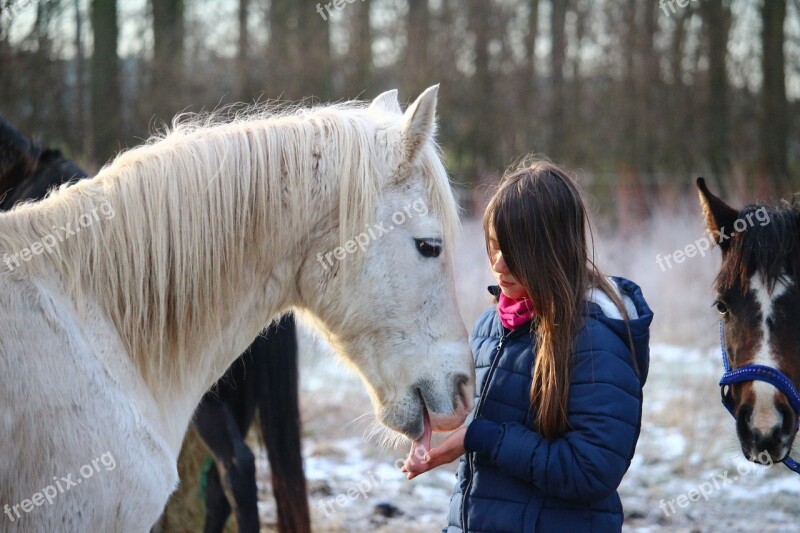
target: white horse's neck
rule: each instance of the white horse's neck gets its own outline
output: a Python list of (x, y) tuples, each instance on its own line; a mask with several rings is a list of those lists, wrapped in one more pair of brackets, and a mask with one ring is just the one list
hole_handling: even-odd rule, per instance
[[(310, 239), (335, 232), (341, 186), (337, 164), (341, 156), (330, 157), (319, 153), (322, 128), (343, 127), (334, 120), (283, 119), (277, 124), (267, 120), (239, 123), (172, 135), (155, 144), (127, 152), (93, 178), (56, 193), (43, 202), (2, 215), (0, 225), (9, 238), (0, 238), (0, 249), (11, 256), (65, 228), (81, 225), (80, 232), (62, 237), (49, 253), (37, 254), (18, 268), (32, 278), (54, 276), (60, 279), (79, 312), (86, 301), (93, 302), (109, 316), (131, 358), (160, 404), (173, 404), (187, 424), (198, 399), (273, 317), (297, 303), (296, 276), (308, 258)], [(369, 151), (364, 134), (350, 144), (346, 156)], [(369, 200), (369, 195), (351, 189), (350, 196)], [(92, 221), (84, 227), (79, 220), (88, 212)], [(359, 207), (371, 208), (371, 201), (363, 201)], [(355, 162), (366, 171), (370, 170), (360, 161)], [(182, 437), (185, 426), (175, 432)]]

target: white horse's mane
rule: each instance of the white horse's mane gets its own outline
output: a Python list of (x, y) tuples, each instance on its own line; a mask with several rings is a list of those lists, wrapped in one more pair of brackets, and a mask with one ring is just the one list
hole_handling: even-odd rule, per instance
[[(298, 253), (296, 240), (281, 239), (280, 235), (314, 234), (327, 228), (312, 228), (327, 200), (339, 197), (338, 205), (330, 204), (342, 242), (360, 232), (373, 217), (380, 202), (382, 185), (395, 172), (409, 172), (411, 168), (387, 159), (386, 151), (398, 151), (401, 114), (369, 107), (360, 101), (279, 112), (263, 106), (221, 121), (219, 114), (178, 119), (168, 131), (152, 136), (145, 144), (120, 154), (92, 179), (59, 188), (39, 203), (23, 205), (0, 217), (0, 251), (13, 255), (105, 203), (113, 208), (114, 218), (103, 219), (60, 243), (50, 254), (35, 255), (16, 271), (32, 278), (58, 277), (79, 306), (86, 298), (94, 300), (107, 312), (145, 378), (161, 375), (179, 379), (186, 360), (176, 357), (204, 339), (190, 339), (190, 332), (205, 331), (209, 339), (222, 329), (220, 310), (233, 306), (229, 288), (243, 282), (236, 276), (266, 245), (283, 257)], [(459, 221), (448, 178), (433, 143), (424, 148), (417, 163), (427, 176), (429, 209), (443, 221), (445, 237), (451, 240)], [(393, 131), (398, 141), (389, 142)]]

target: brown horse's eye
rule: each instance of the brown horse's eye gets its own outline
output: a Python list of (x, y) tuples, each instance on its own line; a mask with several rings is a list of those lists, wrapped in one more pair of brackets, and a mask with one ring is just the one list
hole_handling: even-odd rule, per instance
[(725, 315), (728, 313), (728, 309), (727, 305), (723, 302), (719, 300), (717, 300), (714, 304), (717, 310), (721, 315)]

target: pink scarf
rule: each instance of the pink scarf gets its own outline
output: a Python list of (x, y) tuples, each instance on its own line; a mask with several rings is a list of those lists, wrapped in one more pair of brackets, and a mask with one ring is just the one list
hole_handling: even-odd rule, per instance
[(501, 293), (499, 297), (498, 306), (498, 313), (504, 327), (511, 330), (530, 321), (535, 314), (534, 307), (529, 297), (517, 299), (510, 298)]

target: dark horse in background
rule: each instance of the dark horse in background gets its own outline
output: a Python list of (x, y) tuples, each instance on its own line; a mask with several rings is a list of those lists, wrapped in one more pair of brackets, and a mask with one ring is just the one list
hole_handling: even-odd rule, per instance
[[(214, 456), (216, 468), (209, 471), (206, 492), (206, 532), (221, 532), (233, 510), (240, 532), (259, 532), (255, 459), (244, 439), (254, 419), (257, 408), (271, 469), (273, 490), (276, 499), (279, 531), (297, 533), (310, 532), (310, 521), (302, 459), (298, 389), (298, 352), (295, 320), (290, 314), (269, 326), (204, 397), (197, 409), (193, 423)], [(49, 189), (72, 180), (85, 178), (87, 174), (58, 150), (39, 147), (0, 117), (0, 210), (7, 210), (20, 201), (41, 199)], [(281, 405), (280, 409), (269, 409), (270, 405)]]
[(752, 204), (740, 209), (733, 208), (709, 191), (703, 179), (699, 177), (697, 184), (707, 226), (722, 252), (722, 266), (715, 283), (716, 297), (715, 306), (720, 315), (721, 348), (726, 371), (721, 381), (724, 404), (735, 418), (737, 434), (743, 453), (749, 460), (771, 465), (782, 461), (792, 470), (796, 464), (789, 456), (797, 433), (800, 404), (797, 388), (800, 384), (800, 222), (800, 205), (796, 200), (775, 205)]

